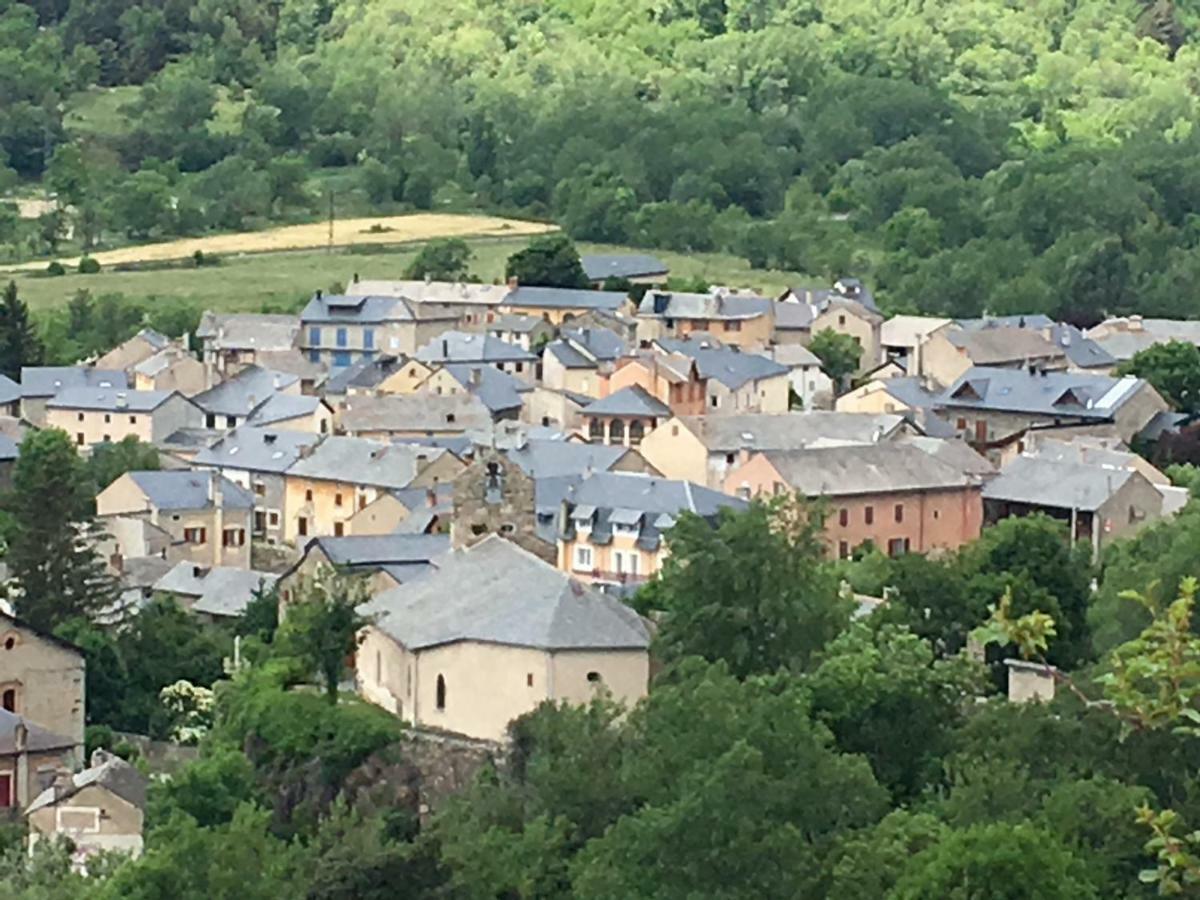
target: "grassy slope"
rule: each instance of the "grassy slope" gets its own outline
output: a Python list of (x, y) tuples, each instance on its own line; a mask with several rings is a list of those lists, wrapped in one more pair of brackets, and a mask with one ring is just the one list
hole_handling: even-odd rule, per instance
[[(394, 249), (372, 248), (351, 252), (305, 251), (227, 258), (222, 266), (198, 269), (169, 269), (135, 272), (106, 271), (94, 276), (69, 275), (56, 278), (17, 276), (21, 296), (35, 309), (65, 304), (81, 288), (96, 294), (121, 293), (131, 297), (167, 297), (189, 300), (207, 308), (231, 310), (255, 310), (266, 304), (276, 306), (297, 305), (318, 288), (328, 290), (357, 272), (364, 278), (398, 279), (417, 250), (412, 245)], [(676, 276), (701, 276), (712, 282), (776, 293), (789, 284), (812, 281), (796, 273), (750, 269), (742, 259), (724, 254), (690, 254), (658, 253)], [(471, 241), (476, 255), (471, 269), (484, 281), (502, 279), (506, 258), (527, 243), (524, 239)], [(638, 252), (628, 248), (582, 244), (580, 252)]]

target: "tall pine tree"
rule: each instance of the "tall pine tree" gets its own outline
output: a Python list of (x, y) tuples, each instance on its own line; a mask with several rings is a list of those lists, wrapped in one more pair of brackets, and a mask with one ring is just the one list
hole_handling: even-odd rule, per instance
[(100, 610), (114, 605), (117, 599), (116, 587), (96, 549), (100, 533), (94, 518), (90, 478), (66, 432), (52, 429), (29, 433), (22, 444), (18, 462), (14, 468), (12, 489), (4, 500), (12, 522), (7, 561), (18, 589), (13, 600), (18, 614), (35, 626), (48, 630), (76, 616), (90, 617)]
[(22, 366), (36, 366), (42, 364), (44, 356), (42, 343), (30, 319), (27, 306), (19, 297), (15, 282), (11, 281), (4, 290), (0, 308), (0, 372), (15, 380), (19, 379)]

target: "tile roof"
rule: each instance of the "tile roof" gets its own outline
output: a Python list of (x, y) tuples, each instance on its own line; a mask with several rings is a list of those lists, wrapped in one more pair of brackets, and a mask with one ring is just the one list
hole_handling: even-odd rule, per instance
[(121, 370), (105, 370), (79, 366), (73, 367), (45, 366), (41, 367), (21, 367), (21, 389), (23, 397), (29, 398), (52, 397), (65, 389), (79, 387), (123, 389), (128, 388), (128, 380), (125, 372)]
[(942, 461), (919, 447), (903, 442), (889, 442), (884, 444), (867, 444), (785, 451), (768, 450), (763, 453), (790, 487), (808, 496), (842, 496), (905, 491), (959, 488), (975, 483), (960, 468)]
[(458, 331), (447, 331), (417, 350), (415, 358), (428, 362), (478, 362), (487, 363), (510, 362), (534, 362), (537, 356), (528, 351), (490, 335), (474, 334)]
[(84, 387), (64, 388), (47, 403), (47, 408), (73, 409), (138, 413), (152, 412), (178, 392), (172, 391), (146, 391), (107, 389)]
[(1119, 408), (1139, 391), (1144, 382), (1131, 376), (1119, 378), (1096, 374), (1063, 372), (1032, 372), (1024, 368), (1004, 368), (976, 366), (966, 372), (938, 397), (938, 407), (969, 408), (1104, 420), (1111, 418)]
[(755, 414), (679, 417), (679, 422), (689, 429), (712, 452), (728, 452), (741, 449), (760, 450), (800, 449), (823, 442), (866, 443), (888, 438), (904, 427), (904, 417), (896, 414), (868, 414), (822, 411), (808, 411), (782, 414)]
[(194, 396), (192, 400), (205, 412), (220, 415), (246, 416), (277, 392), (295, 385), (300, 380), (297, 375), (269, 370), (253, 364), (243, 369), (233, 377), (210, 389)]
[(270, 573), (229, 567), (203, 567), (191, 562), (179, 562), (163, 575), (154, 585), (154, 590), (196, 598), (191, 611), (217, 616), (241, 616), (257, 591), (269, 589), (275, 582), (278, 576)]
[(984, 487), (984, 499), (1066, 509), (1073, 508), (1088, 511), (1096, 511), (1136, 473), (1128, 468), (1091, 464), (1033, 456), (1022, 455), (1014, 459)]
[(582, 254), (580, 260), (586, 276), (591, 281), (599, 281), (609, 278), (619, 278), (630, 279), (662, 275), (666, 275), (669, 271), (668, 265), (654, 256), (643, 254)]
[(582, 414), (588, 415), (645, 416), (663, 418), (671, 415), (670, 408), (654, 397), (639, 385), (635, 384), (617, 391), (604, 398), (596, 400), (581, 409)]
[(252, 494), (232, 481), (214, 472), (181, 470), (166, 470), (162, 471), (134, 471), (127, 473), (154, 507), (160, 510), (195, 510), (211, 508), (216, 487), (220, 489), (222, 497), (222, 507), (232, 509), (251, 509), (255, 503)]
[(438, 448), (399, 443), (389, 443), (343, 436), (329, 436), (315, 447), (310, 455), (295, 462), (288, 472), (291, 476), (395, 489), (407, 487), (419, 474), (426, 464), (441, 458), (447, 451)]
[(439, 571), (409, 585), (378, 595), (366, 608), (377, 617), (377, 627), (412, 651), (463, 641), (471, 641), (549, 650), (620, 649), (645, 650), (649, 642), (648, 629), (633, 610), (580, 583), (530, 553), (497, 536), (490, 536), (469, 549), (452, 551), (441, 559)]

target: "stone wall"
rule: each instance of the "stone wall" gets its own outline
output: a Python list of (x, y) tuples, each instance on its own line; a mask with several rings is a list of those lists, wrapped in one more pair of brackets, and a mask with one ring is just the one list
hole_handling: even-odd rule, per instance
[(494, 448), (482, 448), (477, 452), (476, 459), (455, 478), (452, 521), (450, 531), (452, 548), (460, 549), (472, 546), (492, 534), (500, 535), (554, 565), (557, 559), (554, 546), (540, 539), (536, 534), (535, 488), (533, 479)]

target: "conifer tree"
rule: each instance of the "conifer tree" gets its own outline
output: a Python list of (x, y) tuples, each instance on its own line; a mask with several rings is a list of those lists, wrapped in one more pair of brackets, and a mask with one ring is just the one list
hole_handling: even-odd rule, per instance
[(43, 363), (43, 345), (30, 319), (27, 306), (19, 297), (15, 282), (11, 281), (4, 290), (0, 308), (0, 372), (15, 380), (19, 379), (21, 366), (37, 366)]

